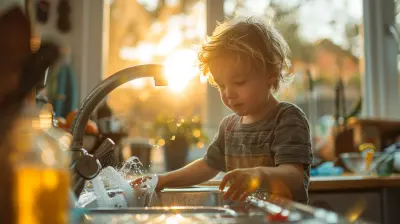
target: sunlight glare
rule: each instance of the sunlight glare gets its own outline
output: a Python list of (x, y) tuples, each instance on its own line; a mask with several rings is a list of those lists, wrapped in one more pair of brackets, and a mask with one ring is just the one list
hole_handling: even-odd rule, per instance
[(176, 24), (176, 25), (170, 27), (168, 26), (169, 29), (165, 35), (160, 41), (156, 47), (156, 51), (155, 49), (157, 55), (167, 55), (173, 52), (183, 41), (183, 32), (178, 28), (180, 28), (179, 24), (177, 20), (173, 18), (169, 18), (169, 23)]
[(154, 44), (146, 42), (141, 42), (135, 47), (122, 47), (119, 53), (120, 58), (124, 60), (136, 60), (141, 62), (142, 63), (148, 63), (152, 62), (155, 49), (155, 48)]
[(182, 49), (176, 51), (168, 56), (164, 64), (165, 66), (165, 72), (168, 82), (168, 87), (175, 92), (181, 92), (188, 84), (198, 73), (198, 70), (195, 65), (195, 61), (197, 56), (195, 51), (187, 49)]
[(129, 82), (132, 86), (133, 87), (137, 89), (140, 89), (144, 87), (146, 83), (146, 79), (142, 78), (138, 79), (136, 79)]

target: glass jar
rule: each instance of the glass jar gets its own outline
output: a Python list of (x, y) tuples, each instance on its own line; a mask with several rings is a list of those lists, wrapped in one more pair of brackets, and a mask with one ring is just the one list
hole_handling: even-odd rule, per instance
[(13, 198), (17, 223), (31, 224), (36, 223), (68, 223), (69, 207), (69, 189), (70, 185), (69, 158), (68, 152), (70, 143), (72, 138), (69, 134), (53, 127), (52, 118), (52, 109), (51, 105), (45, 105), (39, 112), (33, 107), (28, 105), (24, 109), (11, 130), (11, 139), (14, 145), (11, 160), (13, 166), (15, 186)]

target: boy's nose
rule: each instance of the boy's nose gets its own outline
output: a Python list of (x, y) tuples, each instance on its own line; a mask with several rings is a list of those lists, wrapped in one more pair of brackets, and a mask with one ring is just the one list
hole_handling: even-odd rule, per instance
[(226, 88), (225, 93), (225, 94), (228, 99), (234, 98), (238, 97), (237, 96), (236, 90), (235, 92), (232, 88)]

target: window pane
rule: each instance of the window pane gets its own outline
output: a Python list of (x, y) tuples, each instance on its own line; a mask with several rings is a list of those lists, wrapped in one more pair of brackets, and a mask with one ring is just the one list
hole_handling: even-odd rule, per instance
[[(395, 38), (398, 44), (400, 44), (400, 0), (394, 0), (395, 7), (395, 26), (396, 30), (392, 30), (396, 32), (395, 34)], [(399, 53), (397, 57), (398, 64), (398, 68), (400, 71), (400, 55)], [(399, 46), (399, 50), (400, 52), (400, 48)]]
[(154, 87), (152, 79), (140, 79), (132, 81), (118, 88), (110, 94), (107, 102), (115, 116), (122, 121), (124, 128), (130, 138), (140, 137), (150, 139), (150, 143), (162, 146), (172, 139), (176, 138), (177, 129), (182, 130), (193, 147), (203, 147), (206, 141), (201, 128), (203, 106), (205, 102), (205, 80), (201, 79), (195, 63), (197, 58), (196, 47), (202, 42), (206, 32), (205, 21), (205, 0), (188, 0), (184, 1), (170, 0), (166, 1), (152, 0), (113, 0), (110, 6), (108, 41), (109, 45), (108, 50), (107, 71), (105, 78), (124, 68), (141, 64), (154, 63), (165, 64), (169, 87)]

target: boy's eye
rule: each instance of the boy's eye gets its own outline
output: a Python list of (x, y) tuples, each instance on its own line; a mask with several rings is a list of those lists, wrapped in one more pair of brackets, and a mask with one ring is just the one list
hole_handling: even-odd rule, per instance
[(242, 85), (246, 83), (246, 81), (238, 81), (240, 82), (235, 82), (236, 85)]

